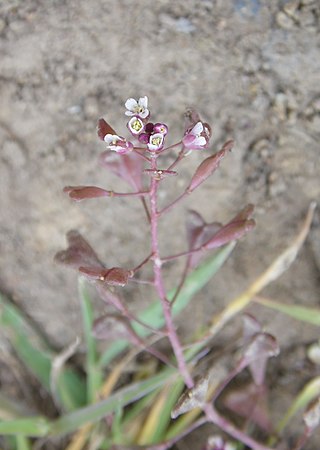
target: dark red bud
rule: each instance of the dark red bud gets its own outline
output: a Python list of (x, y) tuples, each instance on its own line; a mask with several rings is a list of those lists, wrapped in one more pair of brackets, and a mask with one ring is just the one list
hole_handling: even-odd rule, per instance
[(108, 134), (114, 135), (118, 135), (117, 134), (113, 128), (102, 118), (98, 120), (97, 133), (100, 139), (103, 141), (105, 136)]
[(228, 151), (232, 151), (231, 150), (235, 142), (231, 140), (226, 142), (220, 151), (211, 156), (207, 158), (200, 164), (196, 170), (195, 174), (194, 174), (190, 183), (185, 192), (191, 193), (210, 176), (212, 175), (215, 170), (219, 167), (220, 162)]
[(78, 272), (80, 272), (89, 279), (95, 281), (100, 281), (104, 282), (109, 285), (114, 286), (125, 286), (128, 282), (129, 278), (133, 275), (131, 271), (121, 268), (115, 267), (108, 269), (104, 268), (102, 269), (98, 267), (80, 267)]
[(112, 196), (112, 191), (108, 191), (98, 187), (92, 186), (66, 186), (63, 190), (63, 192), (67, 193), (72, 200), (79, 201), (86, 199), (89, 199), (103, 197), (108, 197)]

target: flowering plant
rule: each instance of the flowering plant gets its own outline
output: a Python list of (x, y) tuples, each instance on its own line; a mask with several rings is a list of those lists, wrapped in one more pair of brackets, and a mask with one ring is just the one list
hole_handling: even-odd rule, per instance
[[(74, 201), (96, 198), (139, 198), (146, 215), (146, 222), (150, 228), (150, 243), (145, 258), (131, 267), (111, 267), (105, 264), (81, 234), (73, 229), (67, 234), (68, 248), (56, 254), (55, 260), (78, 271), (86, 348), (85, 367), (86, 377), (66, 363), (80, 345), (78, 340), (58, 354), (43, 345), (42, 339), (38, 346), (33, 343), (39, 338), (33, 334), (29, 343), (26, 321), (22, 314), (0, 296), (0, 305), (5, 312), (0, 317), (1, 323), (9, 328), (15, 350), (37, 377), (45, 389), (50, 390), (60, 416), (54, 420), (41, 416), (23, 418), (21, 412), (12, 420), (0, 421), (0, 434), (17, 434), (17, 449), (31, 448), (28, 437), (53, 437), (74, 433), (66, 450), (82, 450), (89, 441), (90, 448), (167, 450), (189, 433), (205, 424), (212, 424), (227, 436), (213, 435), (199, 445), (205, 450), (234, 450), (237, 442), (253, 450), (270, 450), (295, 410), (310, 403), (304, 415), (305, 428), (293, 450), (300, 450), (320, 422), (319, 379), (312, 380), (286, 414), (275, 430), (270, 419), (267, 403), (266, 369), (269, 359), (280, 352), (276, 339), (264, 330), (256, 318), (249, 314), (243, 315), (243, 332), (237, 349), (239, 356), (231, 369), (218, 377), (216, 367), (210, 368), (211, 341), (224, 325), (254, 300), (299, 319), (315, 321), (315, 312), (305, 308), (296, 310), (257, 296), (260, 291), (290, 266), (307, 235), (315, 205), (311, 205), (303, 228), (296, 239), (255, 282), (201, 329), (191, 342), (185, 342), (178, 332), (175, 317), (218, 270), (233, 250), (236, 242), (254, 228), (253, 205), (247, 205), (225, 224), (216, 222), (208, 223), (194, 210), (188, 211), (186, 219), (186, 248), (178, 254), (161, 255), (159, 241), (159, 227), (161, 219), (205, 182), (218, 168), (221, 161), (232, 149), (234, 141), (228, 140), (218, 152), (210, 152), (211, 127), (192, 109), (185, 114), (185, 130), (179, 142), (165, 146), (170, 134), (168, 124), (149, 121), (151, 114), (146, 96), (137, 100), (130, 98), (125, 103), (128, 129), (132, 136), (130, 140), (119, 135), (103, 118), (98, 121), (98, 135), (107, 147), (99, 157), (101, 165), (127, 182), (130, 188), (126, 193), (95, 186), (66, 186), (63, 191)], [(179, 163), (192, 151), (202, 151), (206, 155), (180, 194), (169, 204), (159, 208), (159, 191), (168, 176), (178, 176)], [(156, 300), (140, 313), (130, 310), (121, 291), (136, 282), (153, 286)], [(166, 290), (164, 269), (167, 263), (184, 257), (185, 263), (180, 279), (172, 290)], [(145, 368), (138, 370), (142, 379), (134, 380), (134, 371), (130, 364), (140, 352), (147, 352), (156, 364), (146, 376)], [(107, 312), (95, 319), (93, 304), (87, 290), (88, 281), (94, 286), (106, 306)], [(251, 373), (250, 381), (243, 387), (229, 392), (228, 385), (246, 369)], [(220, 410), (221, 405), (236, 414), (244, 426), (235, 426)], [(267, 444), (251, 436), (250, 428), (269, 438)], [(152, 279), (143, 279), (142, 269), (148, 264), (152, 266)], [(156, 344), (161, 339), (170, 344), (166, 352)], [(164, 165), (162, 156), (169, 153), (173, 158), (170, 164)], [(122, 376), (128, 367), (131, 379)], [(15, 404), (7, 413), (12, 415), (17, 409)], [(97, 341), (105, 343), (102, 353)], [(130, 346), (132, 351), (123, 353)], [(121, 354), (122, 360), (114, 361)]]

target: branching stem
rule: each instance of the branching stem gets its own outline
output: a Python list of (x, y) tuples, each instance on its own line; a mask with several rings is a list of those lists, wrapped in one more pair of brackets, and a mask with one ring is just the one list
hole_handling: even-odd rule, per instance
[[(161, 267), (162, 263), (159, 250), (158, 239), (158, 223), (157, 200), (158, 187), (160, 180), (153, 178), (151, 180), (150, 197), (151, 231), (151, 238), (153, 257), (154, 281), (156, 290), (161, 302), (169, 339), (176, 357), (179, 371), (185, 382), (188, 388), (193, 387), (193, 380), (190, 374), (183, 354), (183, 350), (177, 335), (171, 312), (171, 305), (169, 301), (166, 297)], [(152, 165), (152, 170), (157, 170), (157, 162), (156, 158), (153, 158)]]

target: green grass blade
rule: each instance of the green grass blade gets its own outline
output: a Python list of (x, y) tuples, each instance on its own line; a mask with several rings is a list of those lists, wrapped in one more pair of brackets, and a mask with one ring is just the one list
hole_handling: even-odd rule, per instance
[(5, 395), (1, 390), (0, 393), (0, 420), (9, 420), (24, 416), (24, 415), (31, 414), (26, 406), (26, 405), (18, 403), (17, 401), (13, 400)]
[(91, 300), (86, 287), (85, 280), (83, 277), (79, 277), (78, 284), (79, 282), (79, 290), (82, 314), (84, 331), (86, 346), (86, 362), (87, 384), (87, 403), (93, 403), (97, 397), (102, 381), (102, 373), (98, 361), (98, 354), (96, 344), (96, 340), (93, 336), (92, 332), (93, 320), (93, 312)]
[[(177, 315), (187, 306), (190, 301), (199, 290), (204, 287), (221, 267), (229, 256), (235, 246), (235, 242), (232, 242), (218, 251), (198, 267), (187, 277), (184, 285), (176, 299), (173, 308), (173, 314)], [(162, 309), (160, 302), (156, 301), (147, 308), (139, 315), (139, 319), (151, 326), (155, 328), (161, 328), (164, 324)], [(128, 346), (128, 342), (123, 340), (112, 344), (102, 356), (100, 362), (101, 366), (105, 366)], [(138, 323), (131, 323), (136, 333), (143, 337), (148, 335), (151, 332)], [(175, 293), (175, 288), (168, 293), (169, 300), (172, 299)]]
[(320, 377), (316, 377), (306, 384), (302, 390), (295, 399), (292, 404), (289, 408), (284, 416), (280, 421), (276, 429), (277, 433), (281, 433), (293, 416), (299, 411), (306, 408), (309, 403), (314, 399), (320, 395)]
[(157, 422), (154, 426), (152, 432), (152, 436), (149, 436), (148, 444), (155, 444), (160, 442), (164, 440), (167, 429), (169, 424), (171, 420), (171, 412), (178, 400), (185, 385), (183, 380), (180, 378), (170, 387), (165, 403), (157, 415)]
[(174, 373), (173, 369), (168, 368), (147, 380), (142, 381), (131, 385), (117, 391), (106, 399), (73, 412), (64, 415), (51, 424), (49, 434), (54, 436), (63, 435), (74, 431), (85, 424), (94, 422), (99, 420), (111, 413), (117, 411), (118, 408), (123, 407), (146, 395), (165, 383)]
[(7, 421), (0, 421), (0, 435), (7, 435), (37, 437), (41, 437), (47, 435), (49, 428), (48, 421), (43, 417), (40, 416), (38, 417), (23, 418)]
[(23, 436), (17, 436), (16, 439), (16, 449), (19, 450), (32, 450), (32, 446), (30, 441), (27, 437)]
[[(0, 293), (0, 326), (6, 330), (10, 343), (21, 360), (24, 364), (35, 376), (46, 390), (50, 391), (50, 378), (52, 365), (52, 361), (55, 355), (53, 350), (51, 350), (44, 340), (34, 329), (21, 310), (10, 302), (5, 296)], [(65, 369), (61, 374), (58, 383), (58, 391), (62, 400), (68, 398), (68, 402), (63, 406), (68, 410), (77, 408), (84, 404), (83, 391), (83, 382), (76, 372), (70, 369)]]
[(287, 315), (297, 320), (306, 322), (313, 325), (320, 326), (320, 308), (312, 308), (304, 306), (296, 305), (290, 305), (281, 303), (265, 298), (259, 297), (256, 301), (260, 304), (278, 311)]

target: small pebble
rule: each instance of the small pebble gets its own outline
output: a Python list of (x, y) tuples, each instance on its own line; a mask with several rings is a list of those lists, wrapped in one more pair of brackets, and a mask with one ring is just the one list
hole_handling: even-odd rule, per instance
[(276, 21), (279, 26), (284, 29), (290, 30), (291, 29), (295, 26), (295, 23), (292, 18), (290, 18), (287, 14), (282, 11), (280, 11), (276, 16)]

